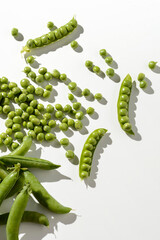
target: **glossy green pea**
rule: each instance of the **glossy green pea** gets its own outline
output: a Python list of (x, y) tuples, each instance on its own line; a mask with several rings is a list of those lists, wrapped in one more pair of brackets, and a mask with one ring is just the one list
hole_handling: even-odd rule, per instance
[(52, 91), (53, 88), (52, 85), (46, 85), (45, 88), (47, 91)]
[(72, 109), (72, 107), (68, 104), (64, 106), (63, 111), (67, 113), (69, 113)]
[(65, 123), (61, 123), (59, 126), (60, 130), (65, 131), (69, 130), (68, 129), (68, 125)]
[(128, 104), (124, 101), (120, 101), (119, 104), (119, 108), (124, 108), (128, 109)]
[(44, 98), (49, 98), (50, 96), (50, 91), (46, 90), (45, 92), (44, 90), (43, 97)]
[(87, 114), (92, 115), (94, 112), (95, 111), (94, 108), (90, 107), (88, 107), (86, 111)]
[(74, 28), (72, 26), (70, 23), (66, 23), (68, 24), (65, 24), (65, 26), (68, 32), (72, 32)]
[(122, 87), (121, 92), (123, 94), (131, 95), (130, 94), (130, 88), (126, 87)]
[(68, 95), (68, 99), (71, 101), (73, 101), (74, 97), (74, 95), (70, 93)]
[(51, 114), (49, 113), (45, 113), (44, 115), (43, 113), (43, 118), (47, 120), (50, 120), (51, 118)]
[(33, 39), (29, 39), (26, 44), (27, 47), (30, 48), (34, 48), (35, 46), (34, 40)]
[(129, 121), (129, 117), (128, 116), (124, 116), (120, 118), (120, 123), (122, 124), (130, 122)]
[(7, 93), (3, 91), (2, 93), (1, 91), (1, 96), (2, 100), (1, 98), (2, 101), (4, 97), (5, 99), (7, 97)]
[(10, 82), (9, 85), (8, 85), (10, 90), (11, 90), (15, 87), (17, 87), (17, 84), (14, 82)]
[(10, 99), (14, 99), (15, 96), (13, 92), (11, 91), (9, 91), (7, 95), (8, 98)]
[(34, 63), (35, 58), (32, 56), (28, 56), (26, 59), (27, 63), (32, 64)]
[(78, 42), (74, 40), (75, 41), (70, 42), (72, 43), (70, 44), (73, 49), (76, 49), (78, 46)]
[(42, 83), (43, 82), (45, 78), (44, 79), (44, 75), (40, 74), (38, 75), (37, 75), (35, 80), (37, 84), (38, 83)]
[(28, 106), (29, 105), (25, 103), (21, 103), (20, 106), (20, 107), (23, 111), (27, 111), (26, 110)]
[(148, 65), (150, 69), (154, 69), (156, 66), (157, 62), (151, 61), (150, 61)]
[(34, 140), (36, 137), (36, 132), (35, 134), (34, 130), (29, 130), (28, 132), (28, 136), (32, 137)]
[(24, 127), (22, 128), (27, 128), (27, 121), (23, 121), (22, 126)]
[(74, 82), (70, 82), (68, 85), (68, 89), (72, 91), (75, 91), (77, 88), (77, 84)]
[(44, 35), (40, 37), (42, 42), (42, 45), (47, 45), (49, 41), (47, 34)]
[(15, 112), (16, 116), (22, 116), (23, 111), (22, 110), (21, 108), (17, 108), (19, 109), (15, 109)]
[(5, 121), (5, 125), (7, 128), (11, 128), (13, 124), (13, 120), (12, 119), (8, 119)]
[(93, 68), (93, 72), (97, 74), (99, 74), (101, 70), (100, 69), (98, 66), (94, 66)]
[(43, 110), (45, 109), (43, 104), (40, 103), (37, 105), (37, 109), (41, 112), (45, 111)]
[(69, 144), (69, 139), (67, 138), (63, 138), (60, 140), (60, 144), (63, 146), (68, 146)]
[(45, 119), (40, 119), (40, 124), (43, 126), (47, 125), (47, 120)]
[(108, 64), (112, 64), (113, 60), (114, 59), (110, 56), (109, 56), (105, 58), (105, 62)]
[(38, 133), (37, 136), (37, 141), (42, 142), (43, 141), (45, 137), (44, 133)]
[(5, 83), (1, 85), (0, 88), (2, 91), (7, 91), (9, 87), (8, 88), (8, 84), (5, 84)]
[(64, 74), (60, 74), (60, 80), (62, 81), (66, 81), (67, 79), (67, 75), (63, 73)]
[(129, 96), (125, 94), (121, 94), (123, 95), (120, 95), (120, 101), (124, 101), (128, 103), (129, 101)]
[(9, 119), (13, 119), (15, 116), (16, 115), (14, 111), (12, 111), (8, 113), (8, 117)]
[(77, 27), (77, 20), (74, 18), (73, 17), (70, 21), (70, 23), (74, 28)]
[(51, 131), (51, 127), (50, 127), (47, 125), (46, 124), (43, 128), (43, 131), (49, 133)]
[(13, 132), (12, 129), (13, 128), (7, 128), (6, 130), (6, 134), (10, 136), (11, 136)]
[(55, 120), (51, 120), (48, 122), (48, 126), (51, 128), (54, 128), (56, 125), (56, 121)]
[(45, 80), (50, 81), (53, 77), (51, 73), (50, 72), (46, 72), (44, 75)]
[(10, 99), (6, 97), (3, 99), (2, 98), (1, 105), (5, 106), (3, 105), (9, 105), (10, 103)]
[(55, 35), (53, 31), (52, 31), (48, 33), (47, 36), (50, 42), (54, 42), (56, 39)]
[(86, 97), (90, 95), (90, 90), (86, 88), (82, 91), (82, 95)]
[(61, 34), (60, 28), (59, 30), (58, 28), (54, 30), (54, 32), (56, 39), (60, 39), (64, 36)]
[(20, 145), (16, 142), (13, 142), (11, 145), (11, 149), (14, 150), (16, 150), (19, 146)]
[(67, 119), (66, 117), (62, 119), (62, 123), (64, 123), (68, 124), (68, 117)]
[(26, 94), (20, 94), (19, 99), (20, 103), (25, 103), (27, 101), (27, 97)]
[(61, 119), (63, 116), (63, 112), (61, 111), (56, 111), (55, 113), (55, 117), (59, 119)]
[(52, 76), (57, 79), (61, 78), (60, 77), (60, 72), (58, 70), (54, 69), (52, 72)]
[(35, 81), (36, 77), (36, 73), (32, 71), (30, 71), (27, 76), (33, 81)]
[(124, 131), (128, 132), (131, 131), (132, 127), (130, 123), (125, 123), (122, 127)]
[(36, 118), (32, 118), (31, 121), (35, 126), (41, 125), (40, 124), (40, 120), (39, 119), (35, 117)]
[(76, 120), (74, 124), (75, 129), (77, 130), (81, 130), (83, 126), (82, 122), (80, 120)]
[(65, 26), (63, 26), (59, 28), (60, 31), (63, 36), (65, 36), (69, 33), (68, 32)]
[(26, 110), (26, 111), (28, 114), (32, 114), (34, 112), (34, 108), (30, 106), (28, 106)]
[(55, 104), (55, 109), (59, 111), (63, 111), (63, 108), (61, 104)]
[(69, 159), (73, 159), (75, 155), (73, 151), (72, 150), (68, 150), (67, 152), (66, 150), (65, 156)]
[(141, 81), (144, 80), (145, 76), (145, 74), (143, 73), (139, 73), (137, 79), (139, 80), (137, 81)]
[(84, 144), (81, 154), (79, 166), (79, 175), (81, 179), (88, 178), (86, 177), (90, 176), (91, 167), (93, 159), (94, 153), (95, 150), (97, 145), (102, 137), (107, 131), (106, 129), (102, 128), (98, 129), (97, 129), (92, 132), (87, 139)]
[(20, 140), (22, 140), (24, 136), (25, 135), (21, 132), (16, 132), (14, 135), (15, 139)]
[(18, 29), (16, 28), (12, 28), (11, 32), (12, 36), (15, 36), (13, 37), (18, 36)]
[(106, 71), (106, 75), (109, 77), (113, 77), (115, 73), (113, 68), (108, 68)]
[(12, 137), (8, 137), (4, 140), (4, 144), (7, 146), (10, 146), (11, 145), (13, 141)]
[(40, 73), (38, 74), (45, 75), (43, 74), (47, 73), (47, 68), (43, 67), (42, 67), (40, 68), (39, 68), (38, 72)]
[(72, 119), (68, 119), (68, 126), (70, 127), (74, 127), (75, 121)]
[(88, 68), (92, 68), (93, 66), (93, 62), (89, 60), (85, 61), (85, 66)]
[(100, 93), (96, 93), (94, 96), (95, 99), (97, 100), (101, 100), (102, 98), (102, 94)]
[(35, 90), (35, 94), (38, 96), (43, 96), (44, 90), (43, 88), (39, 87), (38, 86)]
[(101, 49), (99, 52), (100, 55), (104, 57), (108, 54), (107, 53), (105, 49)]
[(7, 138), (7, 134), (3, 132), (0, 134), (0, 138), (3, 140), (5, 140)]
[(45, 136), (45, 140), (48, 141), (52, 141), (57, 138), (56, 137), (54, 134), (50, 133), (46, 133)]
[(5, 105), (4, 107), (3, 105), (3, 113), (6, 114), (7, 114), (11, 111), (11, 107), (9, 105)]
[(21, 91), (22, 90), (18, 87), (13, 87), (12, 90), (15, 95), (18, 95)]
[(31, 107), (36, 108), (38, 104), (38, 101), (34, 99), (34, 100), (31, 101), (30, 104)]
[(142, 87), (143, 89), (147, 87), (147, 82), (144, 80), (142, 80), (139, 85), (141, 89)]
[(24, 73), (28, 74), (31, 70), (31, 68), (27, 66), (26, 66), (23, 71)]
[(128, 110), (123, 108), (119, 110), (119, 115), (122, 116), (128, 116)]
[(27, 129), (32, 130), (34, 129), (34, 126), (32, 122), (30, 121), (28, 122), (27, 123)]
[(26, 121), (27, 119), (28, 121), (29, 116), (30, 115), (26, 112), (23, 112), (22, 117), (22, 119)]
[(54, 111), (54, 107), (50, 104), (48, 104), (46, 108), (46, 112), (51, 113)]
[(78, 110), (81, 108), (81, 103), (79, 102), (74, 102), (73, 105), (73, 109)]
[(35, 38), (34, 41), (36, 47), (41, 47), (43, 45), (40, 37), (39, 38)]
[(35, 87), (33, 85), (29, 85), (27, 88), (28, 93), (34, 93), (35, 91)]
[(75, 118), (81, 120), (84, 118), (84, 113), (82, 111), (78, 111), (75, 115)]
[(52, 29), (54, 26), (53, 22), (49, 21), (47, 24), (47, 27), (50, 29)]
[(42, 132), (43, 130), (41, 126), (35, 126), (34, 128), (34, 132), (37, 134)]
[(132, 82), (128, 79), (124, 79), (123, 84), (124, 87), (128, 87), (130, 89), (132, 86)]

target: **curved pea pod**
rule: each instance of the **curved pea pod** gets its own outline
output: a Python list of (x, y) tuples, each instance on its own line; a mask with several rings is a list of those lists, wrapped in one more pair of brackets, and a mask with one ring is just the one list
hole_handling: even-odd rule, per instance
[(27, 205), (27, 203), (29, 198), (29, 194), (31, 193), (29, 185), (25, 185), (21, 191), (17, 196), (11, 208), (7, 221), (6, 230), (7, 240), (18, 240), (19, 228), (24, 212)]
[[(43, 214), (33, 211), (24, 211), (21, 221), (22, 222), (30, 222), (44, 225), (45, 226), (49, 226), (49, 222), (47, 217)], [(0, 225), (4, 225), (6, 224), (8, 219), (9, 213), (3, 213), (5, 214), (1, 214), (0, 217)]]
[(28, 168), (38, 168), (48, 170), (55, 169), (60, 167), (60, 165), (53, 164), (52, 162), (43, 159), (27, 157), (16, 155), (5, 155), (0, 157), (0, 161), (4, 162), (7, 166), (12, 166), (13, 164), (20, 163), (21, 165), (21, 167)]
[(38, 201), (38, 202), (49, 210), (53, 212), (59, 214), (63, 214), (68, 213), (72, 210), (70, 209), (72, 208), (66, 207), (61, 204), (50, 195), (47, 191), (41, 184), (38, 180), (31, 172), (25, 170), (24, 175), (26, 183), (29, 183), (33, 194), (34, 196)]
[(120, 89), (119, 94), (117, 105), (118, 120), (122, 129), (127, 133), (133, 135), (134, 135), (134, 131), (133, 133), (132, 128), (130, 121), (129, 120), (129, 104), (132, 87), (132, 79), (130, 75), (128, 74), (124, 79), (122, 82)]
[(50, 31), (49, 33), (37, 38), (33, 39), (29, 39), (26, 44), (27, 45), (23, 47), (21, 53), (25, 52), (29, 52), (33, 49), (36, 48), (43, 47), (54, 42), (56, 42), (68, 35), (77, 27), (77, 22), (75, 18), (73, 17), (69, 22), (59, 28), (55, 29), (54, 31)]
[(90, 176), (91, 169), (92, 163), (94, 152), (100, 140), (104, 135), (107, 131), (107, 130), (103, 128), (99, 128), (99, 129), (94, 130), (89, 136), (86, 141), (83, 147), (80, 159), (79, 168), (79, 175), (81, 179), (88, 178), (86, 177)]
[(23, 138), (23, 142), (19, 145), (20, 146), (9, 154), (10, 155), (17, 155), (24, 156), (29, 150), (32, 144), (32, 137), (30, 136), (26, 136)]
[(3, 201), (6, 197), (15, 184), (18, 179), (19, 175), (20, 168), (20, 164), (18, 163), (19, 164), (15, 165), (15, 169), (5, 177), (3, 181), (1, 182), (0, 187), (0, 205), (1, 205)]

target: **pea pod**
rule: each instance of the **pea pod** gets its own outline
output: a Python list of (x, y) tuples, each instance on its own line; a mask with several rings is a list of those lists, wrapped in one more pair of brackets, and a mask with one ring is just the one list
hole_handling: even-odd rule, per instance
[(72, 18), (68, 23), (61, 27), (54, 30), (55, 31), (50, 31), (49, 33), (37, 38), (33, 39), (29, 39), (26, 44), (27, 45), (23, 47), (21, 53), (25, 52), (29, 52), (33, 49), (36, 48), (43, 47), (54, 42), (56, 42), (61, 39), (70, 34), (77, 26), (77, 22), (75, 18)]
[(28, 168), (37, 168), (49, 170), (58, 168), (61, 166), (59, 165), (54, 164), (51, 162), (43, 159), (27, 157), (16, 155), (5, 155), (0, 157), (0, 161), (2, 161), (4, 163), (8, 166), (12, 166), (13, 164), (20, 163), (21, 165), (21, 167)]
[(19, 164), (15, 165), (15, 169), (5, 177), (3, 181), (1, 182), (0, 187), (0, 205), (1, 205), (3, 201), (6, 197), (15, 184), (18, 179), (19, 175), (20, 168), (20, 164), (18, 163)]
[[(45, 226), (49, 226), (49, 222), (47, 217), (43, 214), (33, 211), (24, 211), (24, 213), (22, 217), (21, 222), (29, 222), (41, 224)], [(9, 213), (3, 213), (5, 214), (1, 214), (0, 217), (0, 225), (4, 225), (6, 224), (8, 219)]]
[(88, 178), (86, 177), (90, 176), (91, 168), (94, 152), (96, 148), (97, 145), (102, 137), (107, 131), (107, 130), (103, 128), (99, 128), (99, 129), (94, 130), (89, 136), (86, 141), (83, 147), (80, 159), (79, 168), (79, 175), (81, 179)]
[(25, 209), (29, 198), (30, 190), (29, 185), (25, 185), (21, 191), (17, 196), (11, 208), (8, 218), (7, 222), (6, 229), (7, 240), (18, 240), (19, 228), (24, 212)]
[(19, 145), (20, 146), (8, 155), (18, 155), (23, 156), (27, 153), (30, 148), (32, 144), (32, 137), (30, 136), (26, 136), (23, 138), (23, 142)]
[(63, 214), (68, 213), (72, 210), (70, 209), (72, 208), (66, 207), (61, 204), (50, 195), (47, 191), (41, 184), (38, 180), (31, 172), (25, 170), (24, 175), (26, 183), (29, 183), (33, 194), (36, 199), (37, 199), (39, 203), (51, 211), (58, 214)]
[(129, 104), (131, 92), (132, 86), (132, 79), (130, 75), (128, 74), (124, 79), (122, 82), (120, 89), (119, 94), (117, 105), (117, 107), (118, 119), (121, 127), (125, 132), (129, 134), (134, 135), (134, 131), (133, 133), (132, 128), (130, 121), (129, 123)]

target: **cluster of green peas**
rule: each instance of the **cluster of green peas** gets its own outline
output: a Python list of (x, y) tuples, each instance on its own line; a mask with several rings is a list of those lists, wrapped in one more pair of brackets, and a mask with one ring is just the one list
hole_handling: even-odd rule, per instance
[(140, 88), (144, 89), (145, 88), (147, 87), (147, 82), (145, 80), (145, 74), (143, 73), (139, 73), (138, 77), (136, 78), (138, 79)]

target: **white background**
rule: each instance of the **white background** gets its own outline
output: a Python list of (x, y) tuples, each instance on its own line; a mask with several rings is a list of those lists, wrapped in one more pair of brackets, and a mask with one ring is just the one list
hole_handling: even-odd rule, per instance
[[(47, 240), (55, 239), (60, 240), (86, 240), (90, 239), (125, 240), (160, 240), (160, 234), (160, 151), (159, 142), (160, 130), (159, 126), (160, 122), (160, 88), (159, 67), (156, 68), (156, 73), (148, 69), (148, 61), (153, 60), (160, 64), (160, 33), (159, 0), (141, 0), (85, 1), (53, 1), (49, 0), (43, 1), (23, 1), (17, 0), (11, 1), (7, 0), (0, 3), (0, 21), (1, 25), (0, 50), (1, 57), (0, 66), (0, 75), (8, 77), (9, 81), (19, 82), (25, 76), (22, 70), (26, 66), (25, 59), (21, 56), (20, 51), (28, 39), (40, 36), (48, 32), (46, 25), (48, 21), (53, 21), (57, 28), (65, 24), (75, 15), (79, 25), (77, 31), (61, 42), (47, 48), (48, 50), (38, 51), (39, 57), (35, 55), (37, 63), (51, 71), (56, 68), (62, 73), (66, 73), (69, 79), (76, 82), (81, 89), (88, 87), (92, 93), (101, 92), (104, 97), (103, 102), (88, 101), (83, 98), (76, 97), (77, 101), (81, 102), (84, 107), (93, 106), (97, 113), (92, 117), (86, 117), (83, 121), (85, 127), (80, 133), (69, 131), (66, 134), (74, 147), (75, 154), (79, 157), (84, 143), (89, 133), (95, 129), (101, 127), (108, 128), (108, 132), (103, 138), (97, 148), (94, 156), (91, 176), (85, 183), (79, 179), (77, 162), (72, 163), (65, 158), (65, 149), (55, 142), (50, 145), (33, 143), (29, 156), (41, 157), (62, 165), (58, 170), (49, 171), (37, 170), (32, 171), (52, 195), (63, 204), (74, 209), (71, 213), (64, 215), (56, 215), (46, 210), (30, 198), (27, 209), (42, 212), (48, 216), (51, 226), (48, 228), (34, 224), (21, 224), (20, 231), (20, 240), (40, 239)], [(116, 74), (120, 76), (121, 81), (129, 72), (134, 82), (130, 105), (130, 117), (136, 137), (131, 138), (122, 131), (118, 122), (116, 105), (121, 82), (116, 82), (117, 77), (112, 80), (107, 77), (103, 79), (92, 73), (85, 68), (84, 64), (87, 59), (91, 60), (105, 72), (108, 67), (104, 60), (99, 54), (100, 48), (105, 48), (113, 57), (118, 66), (115, 70)], [(51, 102), (64, 104), (69, 103), (67, 96), (69, 91), (66, 85), (60, 82), (54, 88), (55, 98), (50, 99)], [(148, 79), (148, 87), (145, 91), (139, 88), (137, 75), (143, 71)], [(17, 27), (24, 37), (24, 41), (17, 41), (10, 34), (12, 27)], [(76, 38), (83, 51), (78, 52), (74, 51), (67, 42)], [(13, 200), (12, 198), (7, 200), (2, 204), (0, 212), (3, 213), (10, 210)], [(0, 239), (5, 240), (5, 226), (0, 228)], [(59, 140), (66, 135), (61, 132), (56, 132), (57, 139)], [(1, 120), (1, 133), (4, 129), (4, 120)], [(6, 150), (3, 147), (1, 154)]]

